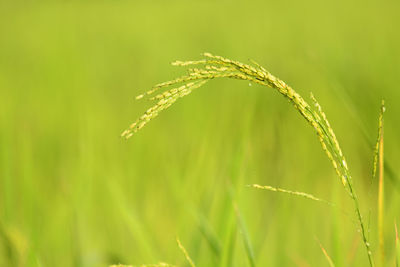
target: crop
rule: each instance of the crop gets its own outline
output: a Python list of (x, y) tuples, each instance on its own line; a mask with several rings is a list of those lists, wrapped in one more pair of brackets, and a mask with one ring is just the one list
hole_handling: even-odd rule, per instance
[[(160, 112), (168, 108), (180, 98), (187, 96), (193, 91), (213, 79), (220, 78), (231, 78), (246, 81), (275, 89), (286, 98), (314, 130), (320, 143), (322, 148), (332, 165), (343, 186), (352, 200), (362, 240), (364, 244), (366, 253), (370, 266), (374, 266), (373, 258), (367, 233), (367, 228), (360, 210), (359, 201), (354, 188), (354, 182), (349, 170), (346, 160), (335, 134), (324, 112), (315, 97), (311, 93), (310, 97), (312, 105), (305, 101), (306, 100), (287, 84), (267, 71), (267, 70), (255, 62), (251, 65), (246, 64), (208, 53), (204, 53), (204, 59), (192, 61), (176, 61), (171, 64), (177, 66), (189, 67), (187, 74), (178, 78), (155, 85), (152, 89), (136, 97), (136, 99), (148, 98), (156, 103), (151, 107), (126, 130), (122, 133), (122, 137), (128, 139), (135, 133), (141, 129), (151, 120), (158, 116)], [(378, 141), (375, 149), (373, 177), (375, 175), (378, 158), (381, 166), (383, 160), (383, 149), (379, 148), (383, 145), (383, 125), (382, 121), (383, 107), (382, 109), (379, 130)], [(319, 201), (321, 200), (309, 194), (266, 186), (253, 185), (253, 187), (279, 192), (292, 194)], [(383, 216), (382, 212), (383, 200), (383, 168), (380, 168), (380, 195), (379, 199), (380, 215), (379, 220), (381, 226), (383, 222)], [(326, 252), (321, 246), (328, 259), (330, 259)], [(382, 242), (381, 249), (383, 254), (383, 241)]]

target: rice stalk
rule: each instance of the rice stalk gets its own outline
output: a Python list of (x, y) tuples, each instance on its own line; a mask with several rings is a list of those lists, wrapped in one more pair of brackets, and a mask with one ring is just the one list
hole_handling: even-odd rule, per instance
[(378, 122), (378, 134), (374, 149), (373, 164), (372, 178), (375, 178), (376, 174), (378, 161), (380, 144), (382, 138), (383, 132), (383, 115), (385, 111), (384, 100), (382, 100), (381, 108), (379, 117)]
[(400, 267), (400, 240), (397, 227), (397, 225), (395, 222), (395, 248), (396, 262), (396, 266), (399, 267)]
[(312, 200), (325, 203), (333, 206), (333, 204), (325, 200), (319, 198), (307, 193), (295, 191), (292, 191), (280, 188), (270, 186), (266, 185), (267, 186), (263, 186), (256, 184), (252, 184), (247, 186), (259, 189), (266, 190), (267, 190), (275, 192), (285, 193), (288, 194), (303, 197)]
[(327, 260), (330, 267), (335, 267), (335, 265), (331, 258), (324, 247), (322, 245), (318, 239), (316, 239), (326, 259)]
[[(381, 110), (379, 118), (378, 143), (379, 144), (376, 148), (379, 152), (379, 176), (378, 199), (378, 228), (379, 242), (380, 260), (381, 266), (385, 266), (385, 259), (384, 236), (384, 125), (383, 114), (385, 110), (384, 101), (382, 100)], [(376, 172), (376, 165), (374, 162), (374, 172)]]
[(158, 84), (144, 94), (138, 96), (139, 99), (152, 95), (156, 91), (172, 86), (183, 85), (177, 89), (171, 89), (157, 95), (154, 99), (159, 99), (157, 103), (146, 111), (144, 115), (135, 121), (128, 129), (123, 132), (121, 136), (128, 139), (162, 111), (171, 106), (178, 99), (187, 95), (211, 79), (220, 78), (230, 78), (242, 80), (273, 88), (285, 97), (301, 115), (315, 131), (323, 150), (332, 164), (334, 169), (353, 202), (357, 219), (359, 223), (362, 240), (365, 246), (370, 266), (374, 265), (363, 219), (361, 213), (356, 193), (354, 189), (353, 182), (346, 161), (333, 130), (317, 100), (311, 95), (313, 106), (311, 106), (293, 89), (283, 81), (274, 76), (258, 64), (250, 65), (207, 53), (203, 53), (204, 59), (193, 61), (176, 61), (171, 64), (175, 66), (198, 66), (198, 68), (190, 69), (187, 75), (182, 76), (170, 81)]
[(178, 238), (176, 239), (178, 246), (184, 255), (186, 259), (191, 267), (195, 267), (195, 265), (193, 261), (190, 257), (187, 251)]

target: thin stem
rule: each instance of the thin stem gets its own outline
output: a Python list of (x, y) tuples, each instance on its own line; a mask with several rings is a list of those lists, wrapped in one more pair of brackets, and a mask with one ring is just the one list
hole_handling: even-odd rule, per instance
[(384, 226), (384, 137), (383, 120), (382, 118), (381, 127), (381, 133), (379, 143), (379, 177), (378, 200), (378, 222), (379, 242), (380, 258), (381, 266), (385, 266), (385, 260), (384, 237), (384, 230), (383, 232)]
[(374, 263), (372, 257), (372, 253), (370, 249), (370, 244), (367, 237), (366, 232), (365, 226), (363, 221), (359, 206), (359, 204), (357, 196), (354, 190), (353, 191), (353, 186), (350, 178), (349, 180), (348, 187), (351, 198), (355, 207), (357, 218), (359, 222), (360, 226), (361, 235), (362, 235), (363, 242), (366, 248), (369, 262), (370, 266), (373, 267)]

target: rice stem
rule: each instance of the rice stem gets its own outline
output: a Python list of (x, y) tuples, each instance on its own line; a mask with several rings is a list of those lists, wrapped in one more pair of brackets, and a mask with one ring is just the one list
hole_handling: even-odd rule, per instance
[(384, 126), (383, 113), (385, 110), (384, 101), (382, 101), (381, 112), (379, 123), (379, 133), (380, 131), (379, 138), (379, 176), (378, 199), (378, 228), (379, 242), (380, 260), (381, 266), (385, 266), (385, 262), (384, 233)]

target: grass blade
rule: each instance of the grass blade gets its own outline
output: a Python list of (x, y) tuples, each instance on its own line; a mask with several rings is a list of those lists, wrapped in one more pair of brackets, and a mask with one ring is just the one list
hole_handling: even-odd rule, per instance
[(226, 231), (221, 258), (219, 265), (221, 267), (228, 267), (232, 266), (233, 262), (233, 257), (236, 245), (237, 231), (236, 226), (234, 222), (234, 215), (229, 212), (228, 213), (227, 212), (228, 216), (227, 222)]
[(243, 241), (246, 251), (249, 261), (251, 267), (255, 267), (256, 266), (255, 261), (254, 251), (252, 246), (251, 244), (250, 237), (248, 233), (247, 228), (244, 221), (242, 217), (239, 209), (236, 203), (234, 201), (234, 207), (236, 215), (239, 231), (243, 239)]
[(200, 231), (203, 235), (206, 240), (208, 245), (210, 249), (215, 255), (218, 260), (220, 260), (221, 256), (221, 243), (220, 241), (211, 227), (210, 224), (204, 216), (205, 215), (199, 214), (198, 219), (199, 229)]

